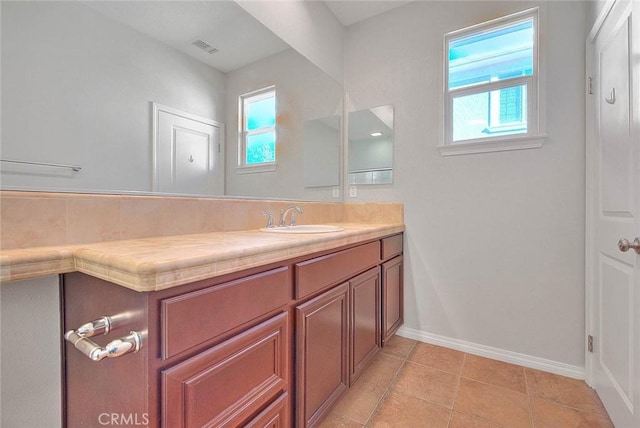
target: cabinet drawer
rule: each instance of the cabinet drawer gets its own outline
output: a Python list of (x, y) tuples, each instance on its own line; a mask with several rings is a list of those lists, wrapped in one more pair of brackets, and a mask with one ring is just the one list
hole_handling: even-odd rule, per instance
[(389, 237), (385, 238), (381, 240), (381, 256), (382, 260), (386, 260), (402, 253), (403, 251), (403, 235), (399, 234)]
[(283, 306), (290, 300), (291, 288), (287, 266), (276, 269), (167, 299), (161, 301), (161, 326), (162, 358), (167, 359), (199, 344), (203, 343), (258, 317)]
[(296, 284), (296, 299), (302, 298), (327, 287), (345, 281), (356, 274), (376, 265), (380, 260), (380, 242), (376, 241), (360, 246), (341, 251), (299, 263), (295, 264)]
[(287, 407), (288, 394), (285, 392), (262, 412), (243, 427), (246, 428), (286, 428), (290, 426), (288, 422), (288, 405)]
[(167, 428), (208, 427), (237, 427), (254, 417), (271, 402), (287, 390), (288, 382), (288, 337), (287, 333), (288, 317), (287, 313), (283, 313), (263, 323), (183, 362), (162, 372), (162, 416), (163, 426)]

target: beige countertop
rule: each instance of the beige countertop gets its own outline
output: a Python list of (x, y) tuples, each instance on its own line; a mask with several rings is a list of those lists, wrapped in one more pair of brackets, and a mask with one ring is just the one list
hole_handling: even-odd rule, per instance
[(404, 224), (390, 224), (330, 223), (345, 229), (339, 232), (312, 234), (281, 234), (261, 232), (257, 230), (221, 232), (126, 240), (68, 246), (42, 247), (3, 251), (0, 255), (0, 281), (4, 282), (78, 271), (103, 279), (140, 292), (161, 290), (246, 269), (384, 237), (404, 231)]

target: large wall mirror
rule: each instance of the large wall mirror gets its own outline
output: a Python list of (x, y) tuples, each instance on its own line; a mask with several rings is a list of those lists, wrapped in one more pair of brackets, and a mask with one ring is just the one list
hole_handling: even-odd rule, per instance
[[(171, 193), (336, 201), (333, 184), (310, 187), (304, 185), (304, 144), (305, 122), (342, 114), (343, 87), (274, 34), (234, 2), (230, 1), (109, 1), (1, 2), (2, 78), (2, 134), (0, 182), (3, 189), (117, 193), (164, 191), (158, 175), (187, 171), (186, 185), (165, 188)], [(243, 173), (238, 169), (238, 100), (241, 95), (271, 86), (277, 88), (277, 139), (275, 168), (267, 172)], [(324, 153), (327, 163), (340, 165), (340, 148)], [(207, 170), (207, 183), (197, 180), (202, 168)], [(157, 142), (156, 132), (166, 139)], [(78, 166), (74, 170), (56, 165)], [(35, 162), (26, 164), (6, 161)]]
[(348, 149), (347, 176), (349, 185), (380, 184), (388, 184), (393, 182), (393, 155), (394, 133), (394, 107), (389, 105), (356, 111), (348, 113)]
[(339, 186), (340, 182), (340, 165), (334, 161), (340, 158), (341, 124), (340, 115), (332, 115), (306, 121), (303, 123), (303, 156), (304, 186), (308, 188), (314, 187)]

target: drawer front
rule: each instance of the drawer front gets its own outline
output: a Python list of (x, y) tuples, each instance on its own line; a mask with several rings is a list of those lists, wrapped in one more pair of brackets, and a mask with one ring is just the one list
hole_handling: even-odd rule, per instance
[(167, 299), (161, 301), (161, 324), (162, 358), (167, 359), (197, 345), (207, 341), (287, 304), (290, 299), (291, 289), (288, 266), (276, 269)]
[(402, 253), (403, 251), (403, 234), (399, 234), (393, 236), (382, 239), (381, 244), (381, 256), (382, 260), (386, 260)]
[(237, 427), (256, 415), (277, 397), (288, 390), (288, 332), (288, 316), (286, 312), (271, 319), (183, 362), (162, 372), (162, 416), (163, 426), (167, 428), (206, 427)]
[(262, 412), (243, 427), (246, 428), (286, 428), (290, 426), (288, 422), (288, 394), (285, 392)]
[(343, 282), (356, 274), (365, 270), (378, 264), (380, 260), (380, 242), (376, 241), (357, 247), (341, 251), (317, 258), (296, 264), (295, 268), (296, 280), (296, 299), (302, 298), (330, 286)]

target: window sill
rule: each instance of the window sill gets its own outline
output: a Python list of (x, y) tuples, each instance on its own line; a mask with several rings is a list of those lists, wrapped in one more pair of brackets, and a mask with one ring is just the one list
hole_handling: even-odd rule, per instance
[(441, 155), (446, 156), (470, 154), (504, 151), (538, 148), (542, 147), (548, 136), (544, 135), (531, 137), (516, 137), (505, 139), (486, 141), (481, 141), (461, 143), (454, 143), (438, 146)]
[(277, 170), (277, 163), (261, 163), (263, 164), (248, 165), (244, 165), (236, 167), (236, 174), (247, 174), (269, 172), (273, 172)]

